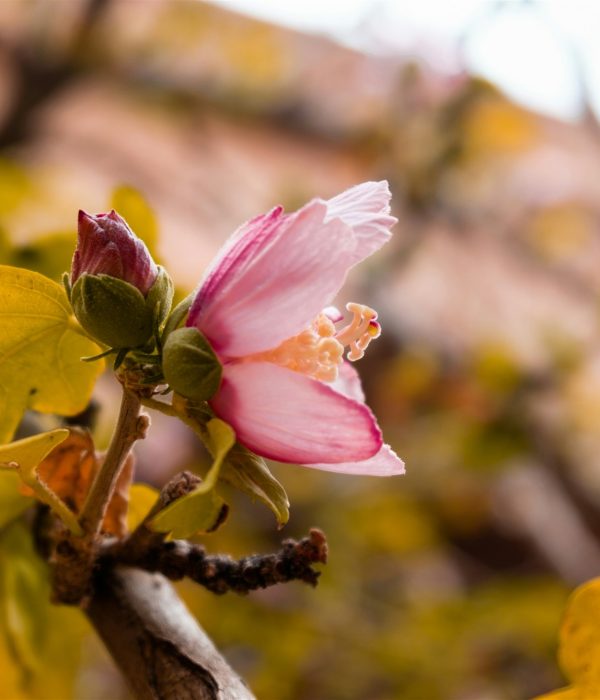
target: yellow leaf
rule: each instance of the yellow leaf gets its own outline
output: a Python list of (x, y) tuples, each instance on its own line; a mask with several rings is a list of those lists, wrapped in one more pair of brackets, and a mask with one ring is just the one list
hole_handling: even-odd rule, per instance
[(593, 685), (598, 697), (600, 697), (600, 578), (596, 578), (577, 588), (571, 596), (568, 602), (560, 633), (559, 662), (566, 676), (575, 684)]
[(83, 334), (74, 318), (64, 289), (58, 284), (32, 271), (0, 265), (0, 297), (3, 301), (0, 317), (2, 332), (0, 336), (0, 443), (8, 441), (12, 436), (24, 412), (30, 408), (46, 413), (73, 415), (84, 409), (90, 397), (96, 378), (103, 368), (102, 361), (87, 363), (81, 361), (80, 357), (98, 354), (100, 348)]
[(225, 519), (228, 509), (224, 501), (214, 490), (223, 461), (235, 443), (235, 434), (232, 428), (224, 421), (214, 418), (206, 424), (207, 433), (205, 439), (214, 461), (204, 481), (191, 493), (175, 501), (160, 512), (151, 522), (152, 529), (161, 532), (170, 532), (173, 538), (187, 538), (198, 532), (209, 532), (215, 530)]
[(127, 526), (129, 531), (132, 532), (140, 525), (151, 509), (159, 497), (159, 492), (154, 488), (148, 485), (140, 483), (136, 483), (131, 486), (129, 497), (129, 507), (127, 515)]
[(589, 700), (600, 697), (600, 578), (596, 578), (577, 588), (569, 598), (560, 631), (559, 662), (564, 673), (571, 682), (571, 686), (537, 698), (536, 700)]
[(534, 700), (590, 700), (596, 696), (592, 693), (590, 696), (590, 692), (586, 687), (570, 686), (541, 696), (537, 696)]
[(24, 483), (31, 488), (38, 499), (50, 506), (71, 530), (74, 534), (80, 534), (81, 530), (74, 514), (59, 497), (41, 478), (37, 470), (38, 466), (52, 450), (69, 436), (69, 429), (58, 429), (49, 432), (43, 433), (8, 444), (0, 446), (0, 468), (16, 469)]

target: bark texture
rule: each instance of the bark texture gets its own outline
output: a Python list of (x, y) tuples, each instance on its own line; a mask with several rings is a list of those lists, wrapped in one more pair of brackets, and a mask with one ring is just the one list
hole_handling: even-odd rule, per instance
[(253, 694), (223, 658), (180, 600), (170, 584), (163, 576), (125, 567), (104, 570), (96, 582), (95, 592), (87, 608), (86, 613), (127, 680), (136, 698), (141, 700), (253, 700)]

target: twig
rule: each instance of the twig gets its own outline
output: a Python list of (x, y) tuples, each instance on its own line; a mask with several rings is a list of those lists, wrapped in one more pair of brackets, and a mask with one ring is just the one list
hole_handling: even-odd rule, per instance
[(165, 542), (166, 534), (153, 531), (148, 525), (157, 513), (174, 501), (193, 491), (201, 480), (191, 472), (182, 472), (171, 479), (162, 489), (158, 500), (145, 519), (126, 540), (107, 543), (100, 558), (104, 564), (132, 566), (152, 572), (159, 572), (171, 580), (179, 580), (186, 576), (215, 593), (222, 594), (228, 591), (244, 594), (250, 591), (294, 580), (302, 581), (315, 587), (320, 573), (311, 568), (314, 563), (327, 563), (327, 542), (324, 534), (319, 529), (312, 529), (308, 536), (299, 541), (289, 539), (283, 542), (281, 550), (274, 554), (249, 556), (237, 561), (226, 555), (208, 555), (202, 546), (179, 540)]
[(124, 386), (118, 421), (104, 461), (94, 480), (82, 509), (79, 521), (86, 535), (93, 538), (99, 533), (106, 511), (121, 469), (135, 441), (144, 437), (149, 423), (148, 417), (144, 414), (140, 415), (141, 402), (138, 396)]
[(126, 543), (113, 545), (106, 553), (106, 557), (114, 563), (140, 568), (152, 572), (159, 572), (169, 579), (175, 581), (187, 577), (216, 594), (223, 594), (229, 591), (244, 595), (251, 591), (295, 580), (316, 586), (320, 573), (311, 568), (314, 563), (327, 563), (327, 542), (324, 534), (319, 529), (311, 529), (309, 536), (297, 541), (290, 539), (284, 541), (279, 552), (273, 554), (248, 556), (237, 561), (226, 555), (208, 555), (202, 546), (180, 540), (165, 542), (155, 538), (153, 542), (146, 540), (144, 549)]

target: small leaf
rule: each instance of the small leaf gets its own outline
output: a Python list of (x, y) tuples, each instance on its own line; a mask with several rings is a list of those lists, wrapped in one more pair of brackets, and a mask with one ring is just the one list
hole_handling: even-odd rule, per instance
[(11, 469), (16, 469), (25, 485), (29, 487), (33, 493), (38, 499), (52, 508), (74, 534), (81, 534), (81, 529), (74, 514), (61, 499), (41, 478), (37, 470), (38, 466), (49, 452), (68, 437), (69, 431), (65, 429), (58, 429), (49, 432), (36, 435), (0, 447), (0, 468)]
[[(90, 488), (103, 460), (103, 456), (95, 452), (93, 440), (87, 430), (72, 428), (67, 438), (42, 461), (37, 468), (37, 478), (49, 488), (76, 513), (80, 512)], [(133, 474), (134, 459), (131, 453), (122, 469), (117, 482), (103, 522), (103, 531), (122, 537), (128, 531), (126, 522), (129, 497), (129, 490)], [(34, 496), (34, 492), (23, 488), (24, 493)]]
[[(230, 451), (222, 467), (219, 478), (223, 479), (236, 488), (259, 500), (272, 510), (280, 528), (289, 521), (289, 500), (283, 487), (271, 473), (265, 461), (242, 445), (236, 442)], [(173, 400), (173, 406), (181, 420), (194, 430), (214, 457), (207, 433), (207, 423), (210, 419), (210, 413), (201, 405), (197, 406), (175, 393)]]
[(86, 337), (74, 319), (64, 288), (60, 285), (32, 271), (0, 265), (0, 296), (3, 302), (0, 317), (3, 332), (0, 336), (0, 443), (10, 440), (24, 412), (29, 408), (45, 413), (73, 415), (83, 410), (89, 401), (96, 378), (103, 368), (103, 362), (91, 363), (81, 362), (80, 357), (97, 354), (101, 349)]
[(154, 517), (151, 523), (152, 529), (161, 532), (169, 532), (173, 538), (187, 538), (199, 532), (211, 532), (218, 528), (224, 520), (228, 511), (228, 507), (223, 500), (214, 490), (224, 458), (235, 443), (235, 433), (229, 425), (220, 419), (214, 418), (207, 423), (205, 440), (214, 460), (212, 465), (204, 481), (192, 492), (172, 503)]
[(127, 222), (133, 232), (144, 241), (155, 262), (159, 263), (156, 249), (159, 237), (157, 220), (153, 210), (143, 195), (136, 189), (128, 185), (121, 185), (112, 192), (111, 205)]
[(237, 442), (229, 453), (220, 473), (220, 478), (228, 482), (236, 488), (259, 500), (272, 510), (280, 527), (286, 524), (289, 519), (289, 500), (283, 487), (271, 473), (264, 460)]
[(127, 514), (127, 527), (129, 532), (133, 532), (144, 520), (159, 497), (159, 492), (154, 488), (146, 484), (140, 483), (134, 483), (131, 487), (129, 495), (129, 506)]

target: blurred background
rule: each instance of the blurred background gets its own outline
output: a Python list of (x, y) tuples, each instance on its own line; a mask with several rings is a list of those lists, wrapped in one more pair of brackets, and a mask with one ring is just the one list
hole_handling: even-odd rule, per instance
[[(389, 480), (343, 476), (287, 465), (272, 465), (292, 500), (291, 520), (281, 533), (267, 509), (231, 492), (232, 513), (225, 528), (204, 540), (208, 549), (238, 556), (274, 549), (283, 536), (302, 537), (311, 525), (325, 529), (332, 553), (315, 592), (295, 583), (244, 597), (217, 597), (184, 583), (179, 590), (216, 643), (261, 699), (283, 700), (519, 700), (563, 684), (555, 659), (557, 629), (567, 593), (600, 571), (600, 124), (600, 51), (596, 40), (600, 11), (586, 2), (344, 0), (339, 2), (132, 0), (3, 0), (0, 4), (0, 260), (58, 277), (71, 263), (77, 210), (105, 211), (114, 188), (127, 183), (142, 192), (156, 213), (160, 231), (156, 251), (183, 292), (192, 289), (223, 241), (241, 222), (279, 203), (292, 210), (314, 196), (329, 197), (363, 180), (388, 178), (398, 223), (393, 241), (352, 275), (339, 301), (362, 301), (378, 309), (384, 331), (358, 368), (387, 440), (408, 464), (406, 476)], [(117, 700), (129, 698), (120, 677), (77, 611), (52, 609), (39, 595), (34, 602), (39, 645), (29, 657), (7, 637), (0, 644), (0, 698)], [(158, 486), (182, 467), (202, 469), (204, 454), (187, 428), (153, 415), (153, 431), (138, 451), (139, 479)], [(108, 376), (98, 386), (98, 440), (107, 441), (114, 411), (115, 382)], [(11, 618), (10, 599), (4, 596), (2, 618)]]

